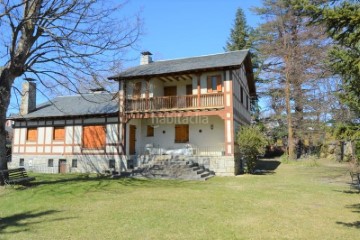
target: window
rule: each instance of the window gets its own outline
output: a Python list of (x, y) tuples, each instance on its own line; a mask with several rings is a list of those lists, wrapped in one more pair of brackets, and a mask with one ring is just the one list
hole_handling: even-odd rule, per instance
[(27, 129), (26, 140), (29, 141), (37, 141), (37, 128), (29, 128)]
[(95, 125), (93, 126), (84, 126), (83, 129), (83, 148), (105, 148), (106, 140), (106, 135), (105, 126), (101, 125)]
[(246, 108), (249, 112), (250, 109), (249, 108), (249, 98), (250, 97), (246, 96)]
[(54, 167), (54, 160), (52, 159), (48, 159), (48, 167)]
[(141, 96), (141, 94), (142, 82), (137, 82), (134, 84), (133, 93), (133, 97), (136, 98), (140, 98)]
[(77, 159), (72, 159), (72, 168), (77, 168)]
[(182, 125), (175, 125), (175, 143), (184, 143), (189, 142), (189, 125), (184, 124)]
[(109, 160), (109, 169), (115, 169), (115, 161), (116, 160), (113, 159)]
[(53, 140), (64, 140), (65, 138), (65, 128), (63, 127), (54, 127), (53, 130)]
[(207, 92), (221, 92), (222, 90), (221, 77), (220, 75), (217, 75), (213, 76), (208, 76), (207, 81)]
[(153, 127), (149, 125), (147, 127), (147, 137), (153, 137), (154, 135), (154, 127)]
[(19, 166), (23, 167), (24, 165), (24, 159), (22, 157), (19, 161)]
[(244, 90), (242, 86), (240, 88), (240, 100), (243, 105), (244, 102)]
[(192, 91), (193, 89), (192, 84), (188, 84), (190, 85), (186, 85), (186, 95), (192, 95)]

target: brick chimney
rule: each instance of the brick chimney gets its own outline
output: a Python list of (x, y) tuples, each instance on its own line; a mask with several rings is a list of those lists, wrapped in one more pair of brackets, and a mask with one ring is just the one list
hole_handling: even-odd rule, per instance
[(25, 115), (35, 110), (36, 108), (36, 83), (27, 81), (25, 81), (22, 85), (22, 96), (20, 109), (20, 113), (21, 115)]
[(140, 64), (141, 65), (143, 65), (148, 64), (152, 62), (152, 56), (151, 58), (152, 53), (148, 51), (145, 51), (141, 53)]

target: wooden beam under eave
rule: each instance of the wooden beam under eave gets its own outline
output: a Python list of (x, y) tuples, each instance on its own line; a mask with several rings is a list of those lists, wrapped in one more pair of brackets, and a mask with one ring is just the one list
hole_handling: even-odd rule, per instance
[(177, 77), (169, 76), (170, 77), (166, 77), (173, 82), (174, 81), (178, 81)]
[(163, 82), (168, 82), (168, 79), (164, 77), (159, 77), (159, 79)]
[(192, 76), (190, 75), (183, 75), (183, 77), (187, 80), (191, 80), (192, 82)]

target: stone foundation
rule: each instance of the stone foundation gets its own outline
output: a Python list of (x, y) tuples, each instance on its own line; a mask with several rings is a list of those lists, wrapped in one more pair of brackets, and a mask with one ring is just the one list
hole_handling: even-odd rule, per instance
[(160, 155), (142, 155), (137, 157), (135, 156), (131, 157), (134, 167), (139, 167), (144, 164), (151, 163), (155, 163), (161, 161), (182, 160), (186, 161), (190, 161), (194, 163), (198, 163), (199, 165), (203, 166), (207, 169), (214, 172), (218, 176), (234, 176), (241, 173), (241, 166), (239, 156), (237, 159), (233, 156), (182, 156)]
[[(106, 170), (110, 170), (109, 166), (110, 160), (115, 160), (115, 171), (127, 171), (127, 162), (125, 156), (117, 156), (95, 155), (75, 155), (71, 156), (53, 155), (21, 155), (17, 154), (16, 156), (13, 156), (12, 160), (8, 164), (8, 168), (14, 168), (23, 167), (29, 171), (41, 173), (59, 173), (59, 164), (60, 160), (66, 160), (66, 173), (102, 173)], [(72, 166), (73, 159), (77, 159), (77, 166), (75, 167)], [(53, 165), (49, 167), (49, 159), (53, 159)], [(20, 159), (23, 159), (23, 166), (20, 166)]]

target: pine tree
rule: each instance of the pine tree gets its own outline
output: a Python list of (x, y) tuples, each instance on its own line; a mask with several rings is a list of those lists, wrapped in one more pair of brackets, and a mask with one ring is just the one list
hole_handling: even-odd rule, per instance
[(236, 15), (234, 24), (231, 30), (231, 33), (229, 38), (226, 44), (225, 50), (228, 51), (232, 51), (245, 49), (251, 47), (250, 37), (250, 33), (251, 29), (247, 24), (245, 16), (243, 10), (239, 7), (236, 12)]
[[(357, 1), (353, 1), (335, 0), (330, 3), (326, 0), (324, 4), (320, 3), (309, 5), (305, 8), (307, 10), (307, 14), (313, 18), (314, 23), (326, 24), (328, 35), (338, 44), (329, 53), (330, 59), (329, 64), (332, 68), (334, 73), (340, 75), (343, 80), (343, 87), (344, 93), (340, 94), (340, 99), (352, 109), (360, 118), (360, 3)], [(307, 1), (308, 4), (314, 1)]]
[(322, 33), (321, 26), (308, 26), (308, 18), (302, 16), (298, 8), (298, 4), (302, 0), (264, 0), (262, 7), (254, 9), (256, 13), (267, 20), (259, 26), (260, 38), (258, 42), (259, 51), (266, 64), (262, 68), (262, 77), (267, 81), (262, 85), (264, 94), (268, 94), (268, 98), (272, 99), (275, 107), (274, 112), (278, 114), (275, 118), (283, 117), (283, 123), (287, 126), (288, 147), (289, 159), (295, 159), (295, 143), (303, 140), (308, 128), (319, 122), (321, 113), (318, 110), (320, 106), (311, 106), (315, 101), (311, 98), (316, 95), (321, 98), (321, 92), (323, 88), (319, 85), (321, 80), (326, 76), (326, 69), (321, 60), (325, 58), (327, 49), (326, 38)]

